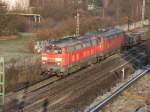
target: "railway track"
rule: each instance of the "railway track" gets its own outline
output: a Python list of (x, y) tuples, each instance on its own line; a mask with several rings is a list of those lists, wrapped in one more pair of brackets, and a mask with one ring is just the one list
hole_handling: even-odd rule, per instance
[[(98, 80), (101, 81), (105, 79), (108, 79), (109, 76), (105, 75), (108, 69), (109, 70), (113, 68), (113, 65), (112, 67), (108, 67), (106, 71), (106, 68), (105, 71), (101, 72), (96, 69), (90, 72), (88, 71), (90, 73), (85, 73), (88, 74), (94, 74), (95, 72), (94, 78), (92, 75), (88, 75), (88, 78), (85, 79), (84, 77), (82, 78), (83, 77), (75, 78), (77, 79), (73, 81), (75, 82), (70, 82), (66, 85), (62, 86), (64, 87), (59, 88), (56, 90), (52, 90), (52, 92), (48, 92), (44, 95), (45, 98), (49, 99), (52, 103), (51, 102), (50, 106), (54, 106), (55, 108), (56, 104), (59, 105), (58, 103), (61, 101), (65, 100), (66, 99), (61, 99), (62, 96), (67, 93), (68, 96), (69, 94), (69, 96), (74, 92), (76, 92), (76, 95), (78, 96), (77, 94), (81, 94), (81, 92), (78, 93), (78, 90), (84, 89), (84, 90), (88, 89), (88, 87), (92, 86), (92, 83), (98, 81)], [(32, 109), (27, 108), (27, 110), (25, 110), (31, 112), (35, 110), (35, 107), (33, 106), (34, 107), (33, 109), (31, 108)], [(43, 95), (42, 93), (41, 96), (42, 94), (41, 98), (40, 99), (44, 96)], [(113, 62), (116, 60), (112, 60)], [(82, 85), (84, 84), (84, 86), (80, 86)], [(72, 98), (68, 99), (71, 100), (71, 99)], [(41, 107), (41, 105), (38, 106)], [(91, 80), (92, 78), (92, 82)], [(66, 97), (68, 97), (67, 95)], [(99, 75), (100, 74), (102, 75)], [(57, 99), (59, 100), (56, 100)]]
[(119, 96), (120, 94), (121, 93), (129, 87), (135, 82), (142, 77), (148, 72), (150, 71), (150, 66), (148, 66), (144, 68), (143, 69), (141, 72), (142, 73), (137, 73), (133, 74), (133, 78), (131, 79), (127, 82), (121, 86), (109, 96), (107, 97), (102, 101), (98, 104), (85, 111), (86, 112), (97, 112), (101, 109), (107, 104), (113, 100), (113, 98)]
[[(45, 88), (41, 89), (41, 91), (32, 93), (28, 93), (27, 92), (28, 96), (33, 96), (29, 98), (31, 99), (29, 100), (32, 100), (32, 102), (37, 102), (35, 101), (39, 102), (39, 100), (41, 100), (43, 97), (48, 96), (54, 97), (54, 95), (59, 93), (61, 91), (65, 90), (65, 88), (71, 87), (72, 88), (76, 88), (73, 86), (79, 82), (82, 82), (82, 83), (78, 83), (80, 84), (78, 86), (82, 84), (83, 82), (83, 81), (85, 77), (81, 76), (82, 77), (78, 76), (78, 77), (75, 76), (73, 77), (77, 79), (72, 82), (73, 81), (71, 81), (67, 83), (69, 84), (64, 86), (63, 84), (63, 88), (59, 87), (61, 88), (56, 87), (58, 86), (57, 83), (54, 87), (54, 84), (52, 88), (51, 85), (50, 85)], [(86, 70), (82, 71), (83, 72), (79, 75), (83, 75), (86, 76), (83, 74), (87, 74), (90, 70), (91, 71), (92, 68), (87, 71)], [(98, 69), (95, 69), (95, 71), (90, 72), (91, 74), (95, 73), (99, 71)], [(44, 93), (44, 91), (53, 91), (51, 92), (47, 92), (47, 94)], [(91, 77), (88, 78), (88, 80), (92, 78), (92, 74)], [(61, 81), (65, 83), (67, 82), (63, 81)], [(115, 61), (117, 60), (113, 60), (113, 62)], [(85, 83), (87, 81), (86, 79)], [(38, 99), (36, 98), (37, 96), (38, 98)], [(67, 90), (70, 91), (72, 90)], [(103, 63), (105, 63), (104, 61)], [(67, 78), (69, 78), (68, 76)], [(84, 72), (85, 71), (87, 72)]]
[[(83, 83), (85, 83), (85, 86), (83, 87), (81, 87), (73, 91), (77, 91), (79, 89), (87, 88), (85, 90), (89, 89), (86, 87), (92, 86), (90, 81), (91, 79), (93, 80), (92, 83), (94, 85), (93, 83), (99, 81), (99, 79), (104, 80), (108, 78), (110, 76), (104, 75), (106, 73), (103, 73), (97, 69), (92, 69), (95, 67), (89, 67), (88, 70), (82, 70), (78, 76), (72, 76), (77, 80), (75, 80), (72, 82), (66, 82), (69, 85), (66, 85), (61, 88), (61, 87), (59, 88), (57, 84), (54, 83), (56, 82), (61, 79), (58, 79), (58, 77), (52, 77), (55, 79), (48, 79), (44, 81), (30, 87), (28, 89), (26, 93), (27, 96), (32, 96), (29, 98), (27, 98), (28, 102), (26, 105), (24, 110), (26, 111), (30, 110), (28, 111), (35, 112), (32, 110), (36, 108), (33, 106), (38, 105), (35, 107), (40, 108), (41, 108), (41, 104), (44, 100), (44, 99), (48, 98), (49, 100), (53, 100), (57, 99), (58, 96), (62, 96), (61, 94), (67, 93), (67, 91), (72, 91), (72, 87), (73, 88), (79, 87)], [(140, 49), (135, 47), (136, 48), (132, 49), (125, 54), (127, 55), (121, 55), (121, 57), (123, 57), (130, 62), (130, 63), (136, 61), (136, 59), (134, 55), (137, 55), (133, 53), (134, 54), (130, 53), (137, 49)], [(83, 76), (82, 78), (82, 74), (84, 77), (85, 75), (86, 74), (96, 74), (94, 79), (92, 76), (93, 75), (89, 76), (91, 75), (88, 76), (89, 78), (85, 80)], [(22, 91), (17, 92), (17, 95), (23, 94), (25, 90), (26, 89), (20, 90)], [(123, 64), (123, 63), (119, 66), (118, 64), (118, 68), (122, 68), (123, 67), (122, 65), (127, 65), (129, 63)], [(68, 79), (69, 79), (69, 77), (65, 77), (65, 79), (60, 80), (63, 82)], [(108, 73), (108, 70), (113, 71), (113, 68), (114, 67), (106, 69)], [(101, 63), (104, 63), (108, 61), (109, 60), (106, 60)], [(115, 60), (112, 62), (109, 63), (114, 63), (115, 66)], [(54, 105), (59, 102), (54, 102), (53, 105)], [(99, 64), (95, 65), (100, 67), (100, 65)], [(54, 97), (55, 94), (57, 94), (57, 97)], [(140, 45), (140, 47), (142, 51), (142, 47)], [(140, 54), (137, 58), (141, 56)], [(102, 76), (98, 74), (102, 74), (104, 74), (102, 75)], [(74, 86), (75, 84), (79, 84), (75, 86)], [(68, 89), (66, 91), (66, 88), (70, 88)], [(53, 92), (48, 92), (46, 91), (51, 91)], [(60, 91), (64, 91), (62, 92), (60, 94)], [(119, 58), (120, 61), (122, 59), (120, 58)], [(147, 43), (149, 42), (145, 42), (145, 44)], [(141, 52), (140, 50), (137, 52)], [(129, 59), (131, 60), (129, 61), (128, 59)], [(106, 66), (107, 65), (103, 66), (106, 67)], [(45, 94), (44, 96), (43, 93)], [(112, 57), (114, 57), (113, 55)], [(118, 60), (118, 58), (116, 59)], [(104, 69), (103, 67), (102, 69)], [(53, 84), (53, 88), (52, 86)], [(51, 105), (52, 107), (52, 103)], [(13, 97), (14, 99), (14, 96)], [(36, 103), (33, 103), (34, 102)]]

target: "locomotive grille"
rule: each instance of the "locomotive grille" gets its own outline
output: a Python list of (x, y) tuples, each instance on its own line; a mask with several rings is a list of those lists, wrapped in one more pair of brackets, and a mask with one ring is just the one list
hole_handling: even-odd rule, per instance
[(48, 64), (56, 65), (56, 62), (48, 62)]
[(52, 58), (47, 60), (47, 64), (55, 66), (59, 66), (58, 65), (55, 59), (55, 58)]
[(55, 63), (55, 59), (51, 59), (53, 58), (49, 59), (46, 61), (49, 63)]

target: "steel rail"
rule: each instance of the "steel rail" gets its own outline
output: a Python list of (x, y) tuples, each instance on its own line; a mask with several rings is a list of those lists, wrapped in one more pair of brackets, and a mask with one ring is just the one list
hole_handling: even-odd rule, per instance
[(142, 72), (140, 73), (137, 72), (132, 75), (134, 77), (131, 79), (126, 83), (120, 87), (109, 96), (100, 102), (99, 104), (95, 105), (87, 110), (84, 111), (87, 112), (96, 112), (101, 109), (107, 104), (115, 97), (117, 96), (126, 89), (130, 86), (136, 81), (146, 74), (146, 73), (150, 71), (150, 65), (148, 66), (147, 66), (141, 70), (138, 70)]

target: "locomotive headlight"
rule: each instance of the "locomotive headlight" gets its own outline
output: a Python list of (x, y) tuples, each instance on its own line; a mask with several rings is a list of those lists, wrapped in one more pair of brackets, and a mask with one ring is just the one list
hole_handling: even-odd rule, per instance
[(99, 47), (101, 48), (102, 47), (101, 43)]
[(57, 65), (60, 65), (60, 63), (57, 63)]
[(46, 64), (46, 62), (42, 62), (42, 64)]
[(62, 60), (62, 58), (57, 58), (54, 60), (61, 62)]
[(43, 60), (47, 61), (48, 58), (46, 57), (42, 57), (42, 61)]

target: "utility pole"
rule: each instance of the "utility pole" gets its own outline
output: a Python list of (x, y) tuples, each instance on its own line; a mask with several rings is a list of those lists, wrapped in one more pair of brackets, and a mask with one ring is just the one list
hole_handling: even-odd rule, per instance
[(76, 13), (77, 11), (76, 18), (76, 36), (78, 37), (80, 34), (80, 5), (82, 2), (82, 0), (77, 0), (77, 2), (75, 2), (77, 5), (77, 9)]
[(142, 22), (145, 18), (145, 0), (143, 0), (142, 11)]
[(119, 21), (119, 20), (120, 16), (119, 18), (120, 13), (120, 9), (119, 6), (120, 8), (119, 4), (119, 0), (116, 5), (117, 5), (116, 8), (116, 13), (117, 21)]
[(76, 17), (77, 21), (76, 26), (76, 36), (78, 37), (80, 34), (80, 16), (79, 7), (77, 7), (77, 13)]

